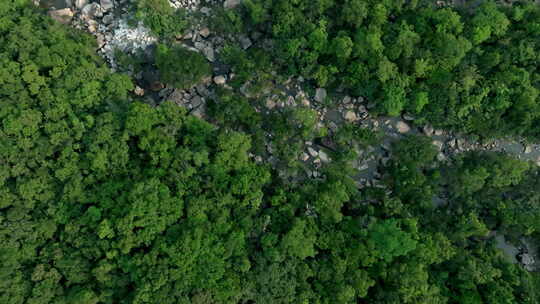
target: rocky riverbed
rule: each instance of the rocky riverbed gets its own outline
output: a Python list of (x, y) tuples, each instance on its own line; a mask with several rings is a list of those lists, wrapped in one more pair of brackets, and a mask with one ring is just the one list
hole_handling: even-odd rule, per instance
[[(392, 142), (409, 134), (422, 134), (431, 138), (433, 143), (439, 151), (438, 160), (444, 161), (459, 153), (472, 150), (506, 152), (518, 158), (540, 165), (540, 145), (512, 139), (500, 139), (487, 142), (481, 142), (469, 137), (442, 130), (437, 130), (428, 125), (416, 125), (414, 117), (407, 115), (400, 117), (373, 117), (370, 113), (373, 103), (361, 97), (356, 98), (338, 93), (328, 92), (325, 88), (307, 89), (301, 77), (294, 79), (290, 79), (285, 83), (276, 83), (272, 89), (256, 97), (263, 102), (256, 105), (258, 111), (277, 111), (289, 107), (306, 107), (316, 111), (318, 118), (318, 126), (327, 128), (331, 132), (346, 122), (381, 132), (383, 137), (379, 144), (359, 151), (361, 156), (353, 165), (360, 171), (356, 178), (359, 186), (383, 186), (378, 182), (381, 175), (380, 168), (390, 157)], [(49, 15), (58, 21), (88, 32), (95, 37), (99, 53), (114, 70), (118, 68), (115, 56), (116, 52), (131, 54), (149, 49), (158, 41), (144, 25), (133, 21), (129, 0), (35, 0), (36, 4), (49, 9)], [(227, 83), (235, 76), (224, 67), (220, 60), (220, 52), (227, 38), (211, 31), (202, 17), (201, 22), (192, 23), (191, 28), (178, 38), (178, 43), (204, 55), (213, 66), (214, 74), (192, 88), (186, 90), (174, 89), (160, 83), (155, 71), (132, 75), (137, 85), (133, 94), (150, 103), (158, 104), (164, 100), (171, 100), (189, 109), (192, 114), (206, 119), (206, 103), (214, 96), (216, 89), (220, 87), (232, 89)], [(325, 147), (312, 142), (304, 142), (304, 152), (297, 157), (306, 164), (308, 175), (316, 178), (320, 176), (318, 171), (323, 165), (331, 160)], [(169, 0), (172, 7), (185, 9), (189, 12), (196, 12), (203, 17), (211, 15), (213, 7), (233, 8), (239, 4), (239, 0), (216, 1), (212, 2), (195, 0)], [(250, 36), (240, 36), (235, 38), (242, 48), (246, 49), (262, 43), (255, 34)], [(267, 154), (255, 156), (258, 161), (272, 162), (271, 134), (268, 133)], [(497, 241), (501, 248), (515, 256), (520, 251), (499, 237)], [(249, 82), (238, 91), (249, 97)], [(535, 252), (526, 258), (534, 261)], [(532, 262), (527, 264), (530, 269), (534, 269)]]
[[(428, 125), (416, 126), (413, 116), (407, 115), (400, 117), (373, 117), (368, 113), (373, 104), (363, 98), (354, 98), (340, 94), (331, 94), (323, 88), (317, 88), (311, 95), (303, 89), (303, 78), (289, 80), (286, 84), (275, 84), (271, 94), (263, 94), (257, 98), (265, 100), (265, 106), (256, 110), (261, 111), (272, 111), (288, 107), (308, 107), (317, 111), (320, 125), (333, 131), (345, 122), (379, 131), (384, 135), (380, 144), (360, 153), (364, 156), (355, 163), (360, 172), (357, 178), (360, 185), (376, 184), (379, 175), (378, 166), (388, 160), (391, 142), (407, 134), (423, 134), (430, 137), (439, 151), (438, 159), (443, 161), (455, 154), (471, 150), (494, 151), (506, 152), (520, 159), (531, 161), (540, 165), (540, 144), (524, 144), (521, 140), (501, 139), (485, 142), (479, 142), (470, 138), (442, 130), (435, 130)], [(57, 20), (88, 32), (96, 37), (99, 52), (113, 69), (118, 68), (114, 53), (134, 54), (139, 51), (149, 49), (158, 41), (142, 23), (134, 23), (129, 0), (41, 0), (40, 5), (49, 8), (49, 14)], [(134, 93), (151, 103), (157, 104), (164, 100), (171, 100), (182, 106), (186, 107), (195, 115), (205, 118), (206, 102), (213, 97), (216, 87), (229, 87), (226, 82), (235, 76), (229, 73), (220, 62), (219, 54), (226, 38), (210, 31), (205, 19), (201, 18), (200, 22), (196, 22), (179, 38), (178, 43), (204, 55), (213, 66), (214, 76), (187, 90), (169, 88), (164, 84), (156, 83), (160, 80), (155, 70), (133, 76), (138, 85)], [(238, 5), (240, 0), (213, 1), (187, 0), (169, 0), (172, 7), (185, 9), (190, 12), (196, 12), (202, 16), (209, 16), (215, 6), (222, 6), (227, 9)], [(328, 160), (324, 147), (307, 142), (305, 151), (299, 158), (315, 167), (314, 175), (318, 175), (315, 169)], [(243, 49), (247, 49), (258, 43), (255, 37), (240, 36), (236, 39)], [(242, 94), (249, 96), (247, 83), (240, 90)]]

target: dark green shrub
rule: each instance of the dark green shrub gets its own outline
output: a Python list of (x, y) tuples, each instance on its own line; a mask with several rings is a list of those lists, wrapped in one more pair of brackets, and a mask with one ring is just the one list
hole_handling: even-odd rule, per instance
[(136, 18), (142, 21), (157, 35), (164, 38), (170, 38), (183, 33), (188, 24), (187, 17), (183, 9), (179, 9), (175, 10), (169, 3), (167, 0), (138, 0), (137, 7)]
[(172, 47), (168, 47), (164, 45), (159, 45), (156, 54), (156, 64), (160, 72), (162, 81), (172, 85), (177, 88), (189, 88), (206, 77), (211, 75), (211, 67), (204, 57), (200, 54), (182, 47), (176, 46)]

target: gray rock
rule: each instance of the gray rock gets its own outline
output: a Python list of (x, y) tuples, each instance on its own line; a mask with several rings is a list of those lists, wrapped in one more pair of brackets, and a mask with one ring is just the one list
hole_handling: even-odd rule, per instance
[(201, 13), (207, 16), (209, 16), (211, 9), (208, 7), (202, 7), (200, 10)]
[(98, 49), (104, 48), (102, 47), (105, 45), (106, 41), (104, 35), (100, 33), (99, 32), (96, 36), (97, 46), (98, 44)]
[(463, 150), (466, 149), (467, 143), (465, 139), (461, 138), (459, 139), (457, 139), (457, 144), (458, 148)]
[(95, 20), (88, 20), (87, 23), (87, 29), (90, 33), (95, 34), (99, 25), (98, 24)]
[(100, 5), (97, 3), (92, 3), (85, 5), (81, 11), (82, 18), (85, 19), (92, 19), (98, 17), (98, 18), (102, 17), (102, 13)]
[(396, 124), (396, 128), (399, 133), (406, 133), (410, 131), (410, 128), (408, 124), (403, 121), (398, 121)]
[(87, 0), (75, 0), (74, 4), (76, 9), (81, 9), (87, 4)]
[(344, 118), (348, 121), (351, 122), (357, 121), (358, 119), (358, 118), (355, 112), (348, 110), (350, 111), (348, 111), (344, 114)]
[(206, 27), (204, 28), (199, 31), (199, 35), (203, 37), (203, 38), (207, 38), (210, 34), (210, 31), (208, 27)]
[(140, 88), (139, 86), (135, 86), (134, 93), (135, 95), (139, 96), (143, 96), (145, 93), (144, 89)]
[(241, 0), (225, 0), (224, 4), (224, 8), (226, 9), (230, 9), (234, 8), (240, 4)]
[(524, 153), (527, 154), (528, 154), (532, 152), (532, 148), (531, 145), (525, 145), (524, 148)]
[(300, 157), (301, 160), (305, 162), (306, 161), (309, 159), (309, 155), (306, 153), (304, 151)]
[(326, 99), (327, 95), (326, 89), (322, 88), (317, 88), (316, 91), (315, 98), (314, 98), (317, 102), (321, 103)]
[(65, 24), (69, 24), (73, 18), (73, 14), (72, 10), (68, 8), (63, 8), (65, 9), (53, 10), (49, 11), (48, 14), (51, 18), (61, 23)]
[(113, 0), (100, 0), (100, 4), (103, 11), (106, 11), (110, 10), (114, 8), (114, 4)]
[(441, 161), (445, 161), (447, 159), (446, 155), (445, 155), (441, 152), (440, 151), (437, 155), (437, 160), (443, 162)]
[(251, 88), (249, 83), (247, 82), (240, 87), (240, 92), (245, 96), (249, 98), (252, 97), (250, 92)]
[(218, 75), (213, 78), (213, 82), (218, 85), (224, 85), (226, 82), (226, 78), (222, 75)]
[(252, 44), (251, 40), (246, 36), (242, 36), (239, 38), (242, 49), (247, 50)]
[(204, 106), (199, 106), (191, 112), (191, 114), (198, 118), (203, 119), (206, 117), (206, 110)]
[(204, 84), (200, 83), (197, 86), (196, 84), (196, 89), (199, 95), (204, 96), (208, 96), (209, 94), (209, 92), (207, 88)]
[(215, 57), (214, 50), (211, 46), (206, 46), (202, 51), (205, 56), (210, 62), (214, 62), (215, 61)]
[(194, 96), (191, 100), (191, 103), (193, 107), (198, 107), (202, 105), (203, 103), (203, 99), (199, 96), (198, 95)]
[(360, 105), (358, 108), (359, 113), (367, 113), (367, 110), (365, 106), (364, 105)]
[(103, 24), (108, 25), (112, 23), (114, 19), (114, 18), (113, 14), (108, 14), (106, 15), (102, 18), (102, 20)]
[(201, 50), (201, 51), (206, 47), (205, 43), (198, 41), (197, 40), (194, 44), (194, 46), (197, 50)]
[(321, 150), (318, 154), (319, 154), (319, 158), (320, 158), (322, 162), (326, 163), (330, 160), (328, 156), (325, 152)]
[(527, 253), (524, 253), (520, 255), (520, 259), (522, 264), (526, 266), (530, 266), (528, 265), (534, 264), (535, 260), (534, 261), (534, 257)]
[(162, 98), (166, 97), (167, 96), (171, 95), (171, 93), (172, 93), (174, 89), (165, 87), (166, 88), (161, 89), (158, 94), (159, 97)]
[(357, 169), (360, 171), (361, 171), (365, 170), (369, 168), (369, 164), (366, 162), (362, 163)]
[(309, 154), (313, 157), (317, 157), (319, 153), (313, 148), (312, 147), (308, 147), (307, 149)]
[(426, 125), (423, 127), (423, 131), (426, 136), (432, 136), (434, 132), (434, 130), (432, 126), (430, 125)]
[(403, 117), (403, 119), (407, 121), (411, 121), (415, 120), (415, 117), (409, 114), (404, 114)]

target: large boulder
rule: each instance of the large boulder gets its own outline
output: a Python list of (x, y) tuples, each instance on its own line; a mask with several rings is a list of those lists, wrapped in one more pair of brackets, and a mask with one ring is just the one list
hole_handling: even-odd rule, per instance
[(114, 4), (113, 0), (100, 0), (100, 4), (103, 11), (106, 11), (110, 10), (114, 8)]
[(103, 16), (103, 12), (101, 6), (97, 3), (92, 3), (85, 5), (81, 11), (81, 16), (82, 14), (83, 19), (89, 19), (100, 18)]
[(350, 110), (349, 110), (345, 112), (344, 116), (345, 120), (346, 120), (350, 122), (354, 122), (358, 120), (358, 118), (355, 112)]
[(242, 36), (239, 38), (242, 49), (247, 50), (252, 44), (251, 40), (246, 36)]
[(213, 62), (215, 61), (215, 54), (214, 50), (212, 46), (208, 45), (202, 49), (202, 52), (207, 59), (208, 61)]
[(77, 10), (78, 8), (79, 10), (83, 8), (88, 2), (87, 0), (75, 0), (74, 4)]
[(231, 9), (237, 7), (241, 2), (241, 0), (225, 0), (224, 4), (224, 8), (227, 9)]
[(316, 92), (314, 100), (320, 103), (321, 103), (326, 99), (327, 95), (326, 89), (322, 88), (318, 88), (317, 87)]
[(222, 75), (218, 75), (213, 78), (214, 83), (217, 85), (224, 85), (226, 82), (226, 78)]
[(399, 133), (406, 133), (410, 131), (410, 126), (406, 123), (403, 121), (398, 121), (396, 124), (396, 128)]
[(65, 24), (69, 24), (71, 21), (74, 15), (71, 9), (67, 8), (63, 8), (65, 9), (53, 10), (49, 11), (48, 14), (51, 18), (61, 23)]
[(423, 131), (426, 136), (432, 136), (434, 134), (434, 130), (432, 126), (430, 125), (426, 125), (423, 127)]

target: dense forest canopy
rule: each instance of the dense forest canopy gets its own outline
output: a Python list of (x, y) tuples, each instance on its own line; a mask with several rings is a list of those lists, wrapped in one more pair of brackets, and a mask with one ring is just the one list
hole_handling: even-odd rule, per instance
[[(535, 165), (497, 153), (468, 152), (441, 163), (429, 138), (409, 135), (393, 142), (391, 159), (381, 167), (383, 188), (374, 186), (358, 188), (349, 159), (355, 156), (349, 145), (352, 137), (368, 142), (374, 139), (359, 129), (345, 128), (333, 135), (338, 149), (321, 171), (321, 178), (292, 183), (271, 166), (253, 160), (254, 144), (261, 140), (257, 130), (273, 123), (286, 167), (294, 161), (286, 156), (296, 141), (327, 136), (326, 130), (316, 130), (312, 112), (304, 109), (270, 115), (270, 123), (250, 107), (245, 97), (226, 92), (208, 109), (216, 125), (187, 114), (186, 110), (168, 101), (155, 107), (132, 99), (133, 82), (127, 75), (111, 72), (95, 53), (95, 45), (89, 36), (57, 23), (23, 1), (1, 1), (0, 6), (0, 303), (18, 304), (73, 303), (84, 304), (113, 303), (322, 303), (483, 303), (488, 304), (539, 303), (539, 275), (509, 261), (490, 236), (494, 232), (515, 239), (525, 237), (538, 241), (540, 229), (539, 169)], [(467, 131), (512, 133), (537, 136), (538, 58), (539, 12), (527, 3), (504, 8), (487, 3), (474, 12), (415, 6), (416, 1), (272, 1), (244, 1), (253, 23), (262, 27), (277, 40), (277, 50), (292, 72), (311, 76), (322, 85), (343, 85), (382, 101), (381, 110), (394, 115), (406, 110), (446, 126), (462, 125)], [(191, 86), (211, 71), (196, 55), (168, 46), (160, 46), (158, 64), (171, 69), (164, 74), (175, 87)], [(187, 56), (199, 70), (185, 77), (174, 58)], [(434, 198), (444, 199), (445, 204), (434, 204)], [(149, 12), (140, 18), (157, 19)], [(301, 121), (302, 129), (291, 123)]]
[(267, 1), (245, 0), (244, 9), (249, 21), (244, 23), (246, 27), (260, 32), (276, 43), (271, 55), (288, 75), (300, 75), (313, 80), (317, 85), (348, 89), (350, 93), (367, 97), (374, 102), (380, 113), (394, 116), (407, 112), (417, 117), (419, 122), (429, 122), (436, 126), (489, 136), (520, 135), (538, 139), (540, 135), (539, 124), (540, 112), (538, 108), (540, 80), (540, 8), (534, 1), (517, 2), (512, 5), (498, 5), (493, 1), (466, 1), (462, 6), (450, 7), (441, 1), (301, 0), (279, 0)]

